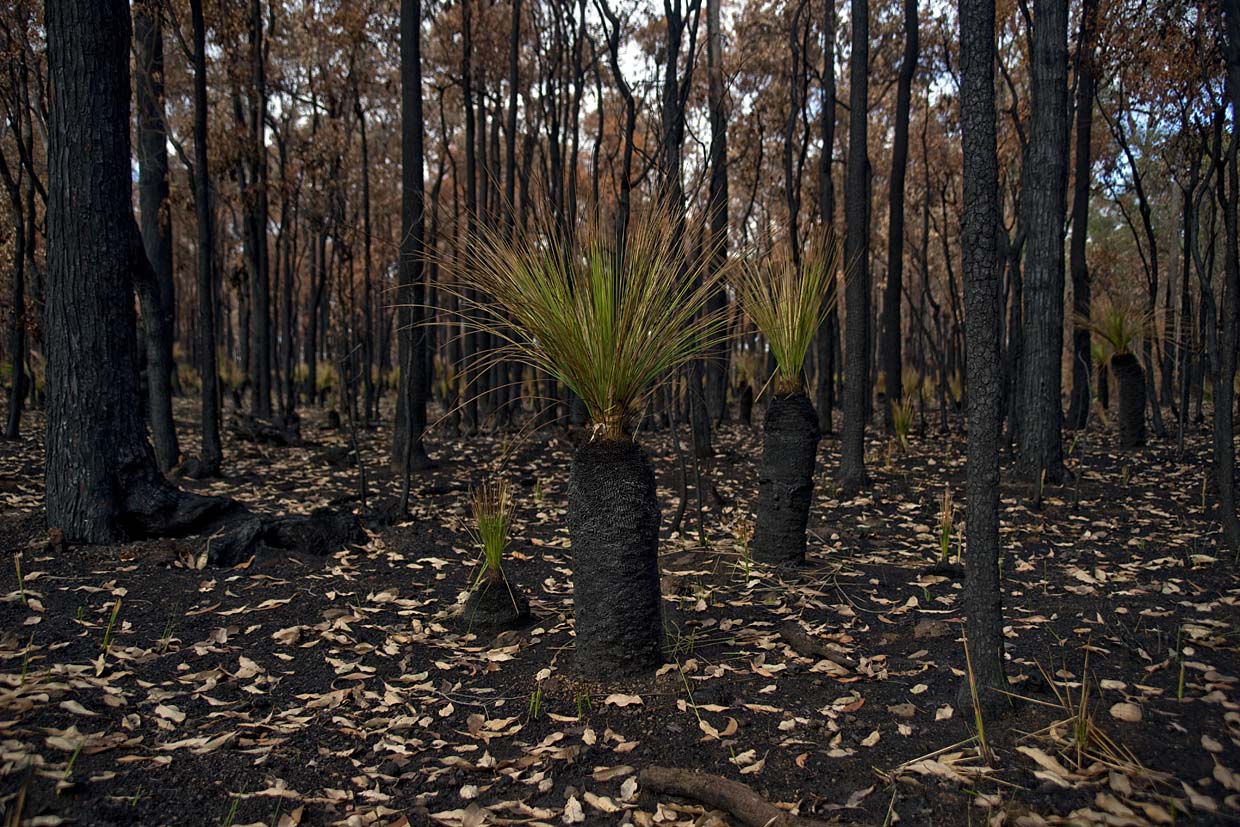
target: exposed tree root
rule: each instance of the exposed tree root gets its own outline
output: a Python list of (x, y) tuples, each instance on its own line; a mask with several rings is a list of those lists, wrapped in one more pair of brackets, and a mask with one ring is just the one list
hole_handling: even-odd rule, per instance
[(747, 827), (826, 827), (826, 822), (803, 818), (784, 811), (764, 799), (747, 785), (715, 775), (675, 768), (651, 766), (640, 771), (639, 780), (644, 789), (656, 794), (663, 794), (692, 799), (725, 812)]
[(791, 647), (795, 651), (802, 656), (822, 660), (828, 660), (838, 665), (851, 669), (856, 668), (856, 662), (845, 654), (832, 649), (824, 642), (810, 635), (794, 620), (788, 620), (780, 625), (780, 635)]

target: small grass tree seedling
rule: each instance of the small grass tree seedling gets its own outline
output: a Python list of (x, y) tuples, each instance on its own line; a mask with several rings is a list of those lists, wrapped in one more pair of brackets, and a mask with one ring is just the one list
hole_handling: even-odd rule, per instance
[(536, 720), (540, 717), (542, 709), (542, 686), (540, 682), (532, 692), (528, 704), (528, 712), (530, 720)]
[(950, 487), (945, 485), (942, 501), (940, 519), (940, 563), (944, 565), (948, 564), (954, 529), (954, 503)]
[(503, 576), (503, 559), (509, 543), (514, 509), (510, 483), (503, 476), (485, 481), (471, 492), (471, 509), (474, 522), (473, 529), (476, 541), (482, 552), (482, 567), (475, 586), (488, 576)]
[(112, 610), (109, 619), (104, 635), (101, 648), (101, 657), (106, 656), (110, 650), (117, 624), (122, 603), (122, 597), (117, 597), (113, 604)]
[(909, 447), (909, 438), (915, 411), (915, 400), (911, 397), (906, 395), (899, 400), (891, 401), (892, 423), (896, 444), (901, 452), (907, 452)]
[(24, 607), (29, 605), (24, 585), (24, 579), (21, 564), (22, 556), (20, 552), (14, 554), (14, 561), (16, 572), (16, 577), (21, 601)]
[(1184, 654), (1182, 645), (1183, 625), (1181, 624), (1177, 630), (1176, 654), (1176, 658), (1179, 662), (1178, 678), (1177, 683), (1177, 700), (1182, 702), (1185, 682), (1185, 666)]
[(511, 583), (504, 572), (503, 563), (510, 542), (515, 506), (511, 484), (506, 478), (498, 475), (484, 481), (472, 490), (470, 502), (473, 523), (470, 529), (481, 555), (481, 568), (472, 586), (464, 617), (470, 626), (477, 624), (488, 627), (509, 628), (520, 624), (529, 614), (528, 601), (520, 590)]

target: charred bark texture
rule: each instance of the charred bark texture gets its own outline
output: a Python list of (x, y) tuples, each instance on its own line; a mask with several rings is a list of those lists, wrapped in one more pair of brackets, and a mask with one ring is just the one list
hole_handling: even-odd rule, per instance
[(180, 453), (172, 410), (172, 381), (175, 368), (172, 351), (175, 309), (166, 127), (164, 117), (164, 56), (162, 28), (157, 0), (142, 0), (133, 6), (136, 79), (138, 180), (142, 240), (150, 263), (149, 278), (139, 278), (138, 283), (147, 362), (148, 415), (156, 458), (160, 470), (166, 472), (178, 462)]
[(846, 302), (845, 383), (843, 396), (844, 428), (842, 436), (840, 482), (846, 496), (856, 495), (865, 485), (864, 441), (870, 394), (870, 345), (869, 202), (867, 143), (868, 93), (868, 52), (869, 12), (867, 0), (852, 0), (852, 51), (850, 70), (850, 103), (849, 151), (845, 197), (846, 232), (845, 237), (845, 298)]
[(208, 144), (208, 114), (205, 35), (206, 29), (201, 0), (190, 0), (193, 41), (194, 86), (193, 97), (194, 167), (193, 172), (197, 229), (198, 355), (202, 389), (202, 452), (199, 471), (206, 477), (218, 472), (222, 459), (220, 432), (221, 405), (217, 369), (215, 321), (216, 282), (213, 253), (214, 223), (210, 190)]
[(658, 557), (659, 513), (653, 470), (642, 449), (631, 441), (590, 441), (579, 449), (573, 461), (568, 493), (568, 519), (573, 558), (574, 603), (577, 665), (584, 674), (607, 676), (651, 673), (662, 661), (662, 614)]
[(1028, 240), (1024, 290), (1023, 412), (1020, 433), (1020, 472), (1027, 481), (1037, 484), (1043, 473), (1048, 481), (1060, 482), (1063, 478), (1061, 385), (1064, 317), (1064, 233), (1068, 124), (1067, 89), (1067, 0), (1034, 0), (1033, 9), (1031, 117), (1026, 187), (1021, 206), (1025, 209)]
[[(962, 605), (966, 618), (967, 645), (983, 708), (987, 710), (1003, 709), (1007, 684), (1004, 670), (1002, 588), (999, 561), (999, 452), (1002, 388), (999, 353), (1000, 312), (996, 243), (999, 210), (994, 87), (995, 26), (995, 0), (960, 0), (961, 108), (963, 154), (964, 204), (961, 238), (965, 290), (967, 366), (967, 482), (965, 566), (966, 574)], [(967, 680), (960, 693), (968, 698)]]
[[(819, 216), (824, 225), (834, 226), (835, 214), (835, 198), (832, 168), (835, 128), (836, 87), (835, 70), (836, 0), (825, 0), (824, 5), (823, 34), (823, 93), (820, 113), (822, 148), (819, 160)], [(836, 341), (838, 337), (838, 314), (836, 298), (839, 283), (833, 275), (828, 296), (829, 311), (818, 327), (816, 346), (817, 377), (816, 398), (820, 432), (833, 433), (833, 411), (835, 406), (836, 352)]]
[(902, 374), (903, 370), (901, 310), (903, 291), (905, 200), (905, 181), (908, 159), (909, 123), (911, 100), (911, 86), (918, 58), (918, 0), (904, 0), (905, 45), (897, 84), (896, 117), (891, 166), (887, 274), (883, 297), (879, 362), (883, 371), (887, 404), (883, 419), (891, 428), (893, 415), (891, 406), (903, 398)]
[(1092, 359), (1090, 330), (1078, 322), (1091, 316), (1091, 285), (1086, 253), (1091, 182), (1091, 154), (1093, 103), (1095, 91), (1094, 64), (1094, 45), (1096, 38), (1098, 0), (1085, 0), (1082, 9), (1082, 18), (1077, 50), (1076, 126), (1073, 201), (1069, 264), (1073, 288), (1072, 390), (1067, 421), (1068, 428), (1084, 428), (1089, 415)]
[(62, 529), (69, 540), (103, 542), (176, 531), (188, 526), (222, 504), (219, 500), (186, 495), (166, 483), (157, 468), (140, 410), (133, 295), (135, 269), (147, 263), (132, 212), (129, 118), (129, 8), (125, 0), (81, 4), (75, 0), (50, 0), (46, 8), (50, 89), (48, 208), (48, 266), (45, 321), (47, 352), (46, 504), (49, 526)]
[(1118, 425), (1120, 446), (1126, 448), (1137, 447), (1145, 444), (1145, 423), (1146, 387), (1144, 372), (1137, 357), (1132, 354), (1120, 354), (1113, 357), (1111, 364), (1118, 388)]
[(531, 617), (528, 599), (522, 590), (501, 573), (490, 571), (471, 590), (461, 619), (468, 630), (489, 632), (517, 628), (525, 624)]
[(754, 561), (775, 564), (793, 564), (805, 561), (806, 531), (812, 498), (817, 446), (820, 437), (817, 415), (808, 397), (799, 392), (774, 397), (767, 410), (764, 428), (764, 446), (758, 481), (759, 489), (755, 529), (751, 549)]
[(426, 468), (430, 463), (422, 440), (427, 421), (427, 399), (430, 389), (428, 370), (428, 331), (423, 323), (426, 298), (424, 271), (425, 221), (425, 185), (423, 174), (424, 121), (420, 40), (421, 0), (401, 0), (401, 96), (402, 198), (402, 240), (399, 265), (398, 315), (401, 363), (392, 459), (393, 466), (401, 468), (406, 477), (401, 500), (407, 505), (408, 474), (415, 468)]

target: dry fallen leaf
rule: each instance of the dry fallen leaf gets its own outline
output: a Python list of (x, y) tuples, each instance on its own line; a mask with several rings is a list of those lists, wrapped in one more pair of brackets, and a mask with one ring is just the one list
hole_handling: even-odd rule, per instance
[(585, 815), (580, 802), (575, 796), (571, 796), (566, 803), (562, 819), (565, 824), (578, 824), (585, 821)]
[(642, 705), (643, 702), (640, 696), (614, 693), (604, 698), (604, 704), (620, 707), (627, 707), (633, 705)]

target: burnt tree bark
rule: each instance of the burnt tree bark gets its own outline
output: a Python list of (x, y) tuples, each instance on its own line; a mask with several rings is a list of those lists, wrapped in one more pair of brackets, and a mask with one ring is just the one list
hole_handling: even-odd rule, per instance
[(1064, 233), (1068, 124), (1067, 89), (1067, 0), (1033, 0), (1031, 117), (1026, 188), (1022, 201), (1028, 231), (1024, 291), (1023, 413), (1020, 434), (1020, 468), (1023, 479), (1037, 485), (1045, 474), (1046, 481), (1059, 482), (1064, 478), (1061, 401), (1064, 299)]
[(138, 281), (147, 363), (147, 411), (156, 458), (160, 471), (168, 471), (178, 462), (180, 453), (172, 410), (172, 381), (175, 368), (172, 351), (175, 315), (167, 142), (167, 133), (164, 115), (164, 56), (161, 11), (158, 0), (142, 0), (133, 5), (134, 64), (138, 74), (136, 79), (138, 182), (142, 240), (152, 268), (153, 279)]
[(1231, 549), (1240, 549), (1240, 521), (1237, 517), (1235, 489), (1234, 408), (1234, 378), (1236, 367), (1237, 326), (1240, 313), (1240, 242), (1237, 225), (1240, 221), (1240, 153), (1235, 135), (1240, 133), (1240, 0), (1221, 0), (1224, 19), (1224, 48), (1227, 67), (1227, 85), (1232, 104), (1233, 135), (1225, 161), (1226, 169), (1220, 171), (1217, 187), (1224, 226), (1224, 284), (1219, 315), (1222, 323), (1221, 337), (1215, 353), (1218, 362), (1214, 366), (1214, 439), (1216, 480), (1218, 488), (1220, 517), (1225, 541)]
[(881, 324), (879, 365), (884, 373), (887, 408), (883, 415), (889, 429), (892, 424), (892, 405), (903, 398), (902, 376), (903, 366), (902, 352), (901, 307), (903, 291), (905, 200), (905, 180), (908, 157), (908, 139), (911, 98), (911, 86), (918, 59), (918, 0), (904, 0), (905, 45), (898, 78), (890, 183), (887, 264), (887, 280), (884, 288)]
[[(722, 58), (722, 34), (719, 0), (707, 0), (708, 105), (711, 140), (709, 149), (708, 218), (709, 240), (708, 252), (711, 257), (713, 273), (724, 266), (728, 253), (728, 237), (727, 114), (725, 109)], [(725, 342), (712, 347), (705, 364), (705, 399), (707, 411), (713, 423), (718, 423), (727, 417), (726, 395), (729, 357), (732, 350)], [(709, 292), (707, 313), (717, 313), (726, 306), (727, 298), (723, 284), (718, 284)]]
[(760, 562), (775, 564), (798, 564), (805, 560), (808, 517), (813, 495), (814, 472), (820, 435), (816, 413), (809, 398), (802, 392), (775, 395), (768, 406), (764, 426), (764, 443), (759, 475), (759, 497), (756, 509), (755, 529), (751, 546), (753, 558)]
[(133, 215), (130, 142), (129, 9), (126, 0), (86, 3), (73, 0), (50, 0), (46, 5), (49, 77), (48, 266), (45, 321), (47, 348), (46, 506), (49, 525), (63, 530), (68, 540), (107, 542), (183, 529), (222, 503), (216, 500), (184, 494), (165, 482), (157, 467), (140, 412), (133, 294), (136, 271), (149, 267)]
[(869, 214), (868, 161), (867, 152), (869, 0), (851, 0), (852, 22), (852, 52), (850, 68), (850, 104), (849, 150), (845, 198), (846, 227), (844, 257), (847, 276), (845, 280), (846, 318), (845, 342), (844, 429), (842, 437), (840, 482), (846, 496), (853, 496), (865, 486), (864, 441), (870, 391), (869, 353), (870, 331)]
[(1120, 446), (1126, 448), (1137, 447), (1145, 444), (1144, 412), (1146, 401), (1146, 392), (1145, 379), (1141, 364), (1135, 355), (1130, 353), (1120, 353), (1111, 358), (1111, 370), (1115, 376), (1118, 393), (1118, 426)]
[[(836, 102), (835, 57), (836, 17), (835, 0), (824, 0), (823, 36), (824, 62), (822, 78), (823, 92), (820, 112), (822, 147), (819, 159), (819, 217), (824, 225), (834, 226), (835, 198), (832, 165), (835, 137), (835, 114)], [(817, 377), (816, 402), (820, 432), (833, 433), (833, 413), (835, 405), (836, 347), (839, 319), (836, 298), (838, 281), (833, 275), (827, 300), (830, 308), (819, 327), (816, 344)]]
[(198, 471), (202, 476), (211, 476), (218, 472), (222, 459), (220, 432), (221, 413), (216, 348), (215, 319), (216, 281), (213, 256), (214, 232), (208, 160), (208, 108), (206, 66), (205, 23), (201, 0), (190, 0), (194, 66), (193, 99), (194, 164), (193, 173), (197, 230), (198, 354), (202, 400), (201, 410), (202, 450)]
[(1073, 198), (1069, 264), (1073, 288), (1072, 389), (1066, 425), (1073, 429), (1083, 428), (1088, 418), (1091, 396), (1091, 333), (1080, 321), (1089, 319), (1091, 311), (1091, 285), (1086, 253), (1091, 183), (1091, 151), (1093, 103), (1095, 91), (1094, 56), (1097, 24), (1098, 0), (1084, 0), (1077, 48), (1076, 125)]
[[(968, 402), (967, 481), (964, 608), (969, 656), (982, 707), (989, 711), (1003, 709), (1007, 684), (1004, 668), (1001, 572), (999, 566), (999, 451), (1002, 381), (999, 356), (1000, 312), (996, 243), (999, 214), (994, 86), (995, 0), (959, 0), (964, 204), (961, 237), (965, 289)], [(971, 694), (967, 679), (960, 693), (967, 700)]]
[(25, 279), (27, 243), (33, 243), (27, 240), (25, 211), (22, 203), (21, 188), (22, 168), (15, 177), (0, 152), (0, 175), (3, 179), (10, 201), (14, 224), (11, 306), (9, 324), (9, 349), (12, 366), (7, 415), (4, 435), (6, 439), (15, 440), (20, 437), (20, 424), (28, 387), (28, 380), (25, 373), (25, 361), (27, 357)]
[(658, 553), (660, 514), (652, 466), (641, 448), (631, 440), (590, 440), (580, 447), (573, 460), (568, 491), (568, 523), (572, 549), (576, 660), (579, 670), (592, 677), (651, 673), (662, 661), (663, 630)]
[(401, 514), (407, 511), (410, 474), (414, 468), (426, 468), (430, 463), (422, 441), (427, 419), (426, 407), (430, 384), (426, 375), (428, 332), (425, 326), (424, 237), (425, 186), (423, 175), (424, 122), (420, 41), (421, 0), (401, 0), (401, 126), (402, 168), (402, 238), (399, 266), (399, 336), (405, 341), (400, 350), (404, 357), (401, 366), (392, 462), (400, 468), (404, 475), (401, 498)]
[(266, 139), (267, 96), (266, 79), (266, 54), (261, 0), (252, 0), (249, 39), (251, 50), (251, 87), (248, 91), (249, 105), (248, 119), (249, 145), (247, 149), (244, 206), (246, 232), (243, 237), (250, 280), (250, 358), (247, 367), (250, 376), (254, 415), (263, 419), (271, 418), (271, 378), (270, 267), (267, 241), (268, 235), (268, 169)]

